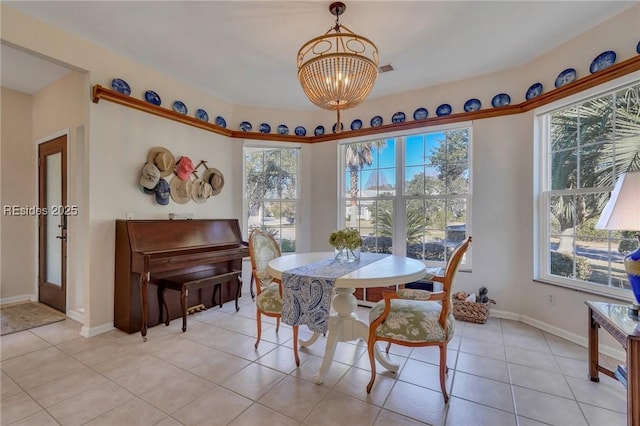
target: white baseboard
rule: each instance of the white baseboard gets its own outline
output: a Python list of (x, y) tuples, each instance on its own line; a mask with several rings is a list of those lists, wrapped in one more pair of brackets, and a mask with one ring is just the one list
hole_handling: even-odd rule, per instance
[[(524, 315), (503, 311), (495, 310), (491, 309), (491, 315), (500, 318), (508, 319), (522, 322), (559, 337), (581, 346), (588, 348), (588, 338), (572, 333), (560, 328)], [(600, 344), (599, 347), (599, 352), (622, 362), (625, 362), (626, 356), (626, 352), (606, 345)]]
[(69, 318), (82, 324), (84, 323), (84, 311), (82, 310), (67, 310), (66, 314)]
[(80, 335), (84, 337), (92, 337), (115, 329), (112, 323), (107, 323), (109, 324), (104, 324), (100, 326), (94, 327), (89, 327), (83, 326), (80, 331)]
[(16, 303), (24, 302), (28, 301), (33, 302), (37, 301), (36, 297), (32, 294), (26, 294), (28, 295), (23, 295), (11, 297), (4, 298), (0, 299), (0, 305), (4, 305)]

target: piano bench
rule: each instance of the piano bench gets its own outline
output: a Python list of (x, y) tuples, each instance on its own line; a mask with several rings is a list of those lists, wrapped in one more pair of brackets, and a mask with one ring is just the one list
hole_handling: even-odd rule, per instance
[(166, 298), (168, 290), (175, 290), (180, 292), (181, 311), (183, 320), (182, 327), (182, 331), (185, 332), (187, 327), (187, 301), (189, 290), (195, 290), (207, 287), (214, 286), (212, 301), (212, 305), (216, 305), (216, 295), (219, 291), (218, 305), (222, 308), (222, 283), (230, 281), (234, 279), (238, 279), (238, 290), (235, 297), (236, 307), (236, 311), (239, 311), (238, 300), (241, 290), (241, 284), (240, 279), (241, 271), (235, 270), (227, 273), (215, 274), (215, 270), (206, 270), (180, 275), (167, 277), (163, 278), (158, 281), (158, 294), (160, 298), (159, 302), (160, 322), (163, 322), (163, 307), (166, 314), (166, 318), (165, 325), (169, 326), (169, 313)]

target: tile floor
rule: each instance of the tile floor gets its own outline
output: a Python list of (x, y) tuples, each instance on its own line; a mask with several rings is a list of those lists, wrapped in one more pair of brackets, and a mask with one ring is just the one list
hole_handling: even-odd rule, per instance
[[(276, 335), (274, 320), (266, 317), (260, 347), (255, 351), (255, 311), (247, 293), (237, 314), (232, 303), (189, 316), (187, 333), (181, 333), (181, 320), (150, 328), (146, 344), (138, 334), (128, 335), (117, 330), (87, 339), (78, 335), (80, 325), (71, 320), (1, 337), (1, 425), (162, 425), (352, 425), (506, 425), (590, 425), (613, 426), (626, 424), (626, 390), (617, 382), (603, 375), (600, 384), (587, 381), (587, 349), (519, 322), (493, 318), (483, 325), (459, 322), (448, 352), (450, 403), (445, 405), (439, 389), (436, 348), (414, 348), (392, 347), (392, 358), (402, 366), (397, 376), (378, 366), (378, 376), (370, 396), (364, 390), (369, 378), (368, 358), (363, 342), (340, 343), (332, 366), (323, 386), (312, 383), (321, 362), (325, 339), (321, 338), (314, 346), (300, 351), (301, 365), (296, 368), (291, 347), (292, 330), (285, 324)], [(358, 308), (362, 318), (367, 315), (367, 308)], [(616, 360), (604, 360), (613, 368)]]

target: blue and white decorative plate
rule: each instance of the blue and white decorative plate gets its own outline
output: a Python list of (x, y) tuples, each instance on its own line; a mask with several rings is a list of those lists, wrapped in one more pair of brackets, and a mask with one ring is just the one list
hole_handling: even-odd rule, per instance
[(126, 95), (130, 95), (131, 91), (130, 87), (126, 81), (122, 79), (118, 78), (114, 78), (111, 83), (111, 86), (113, 90), (119, 93)]
[(220, 126), (218, 127), (226, 128), (226, 120), (221, 116), (217, 116), (215, 120), (216, 125)]
[(377, 127), (382, 125), (383, 123), (383, 118), (380, 116), (374, 116), (370, 121), (371, 128), (372, 127)]
[(511, 100), (509, 95), (505, 93), (501, 93), (496, 95), (495, 95), (492, 100), (492, 105), (494, 108), (497, 107), (501, 107), (509, 105)]
[(436, 110), (436, 115), (439, 116), (437, 117), (450, 115), (452, 111), (452, 109), (451, 105), (447, 104), (442, 104), (438, 106)]
[(561, 72), (557, 77), (554, 84), (555, 84), (556, 89), (557, 88), (561, 87), (572, 82), (576, 79), (577, 74), (575, 69), (573, 68), (568, 68)]
[(603, 70), (614, 64), (616, 60), (616, 53), (613, 51), (605, 51), (598, 55), (592, 62), (590, 66), (590, 71), (592, 74), (599, 71)]
[(294, 130), (296, 136), (306, 136), (306, 128), (302, 126), (297, 126)]
[(269, 124), (265, 123), (261, 123), (259, 127), (259, 132), (262, 133), (269, 133), (271, 132), (271, 128)]
[(323, 126), (320, 125), (315, 128), (314, 133), (315, 136), (320, 136), (324, 134), (325, 130)]
[(464, 105), (464, 108), (465, 112), (470, 112), (477, 111), (481, 109), (481, 101), (475, 98), (471, 99), (467, 100)]
[(280, 126), (279, 124), (277, 131), (278, 129), (278, 134), (283, 135), (287, 135), (289, 134), (289, 130), (287, 126), (283, 124), (281, 124)]
[(173, 110), (174, 111), (181, 114), (185, 114), (186, 115), (188, 111), (186, 105), (182, 102), (178, 100), (175, 100), (172, 106)]
[(155, 92), (151, 90), (147, 90), (144, 95), (146, 102), (147, 102), (154, 105), (159, 106), (161, 105), (161, 100), (158, 94)]
[(350, 126), (351, 130), (358, 130), (362, 128), (362, 122), (360, 119), (357, 119), (353, 120)]
[(636, 51), (639, 55), (640, 53), (640, 41), (639, 41), (636, 47)]
[[(335, 123), (332, 128), (332, 132), (335, 133), (336, 133), (337, 125), (339, 123)], [(341, 133), (344, 129), (344, 125), (341, 121), (340, 126), (340, 131)]]
[(207, 122), (209, 121), (209, 117), (207, 112), (203, 109), (198, 109), (196, 112), (196, 118), (203, 121)]
[(239, 128), (241, 131), (246, 132), (250, 132), (252, 129), (252, 124), (246, 121), (244, 121), (240, 123)]
[(404, 113), (402, 112), (396, 112), (392, 117), (392, 123), (401, 123), (405, 121), (406, 119), (406, 117)]
[(527, 91), (525, 96), (526, 100), (529, 100), (534, 98), (540, 95), (543, 91), (543, 86), (540, 82), (532, 84)]
[(419, 108), (414, 111), (413, 116), (414, 120), (422, 120), (427, 118), (428, 116), (428, 110), (425, 108)]

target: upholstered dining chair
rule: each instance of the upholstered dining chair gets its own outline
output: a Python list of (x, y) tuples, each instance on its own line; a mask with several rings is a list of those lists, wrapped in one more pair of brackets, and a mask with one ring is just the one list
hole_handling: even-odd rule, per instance
[(379, 340), (388, 342), (386, 349), (387, 354), (392, 343), (410, 347), (431, 346), (438, 346), (440, 354), (439, 372), (441, 389), (445, 403), (449, 403), (445, 385), (445, 376), (448, 371), (446, 363), (447, 345), (454, 333), (455, 323), (452, 310), (452, 284), (462, 258), (473, 241), (470, 236), (455, 248), (446, 266), (444, 275), (432, 277), (433, 281), (442, 283), (442, 291), (436, 292), (429, 292), (424, 290), (400, 289), (395, 292), (386, 290), (383, 294), (384, 299), (372, 307), (369, 316), (370, 321), (368, 343), (368, 352), (371, 368), (371, 377), (366, 391), (370, 393), (376, 377), (376, 363), (374, 357), (374, 347)]
[[(249, 240), (249, 249), (252, 271), (251, 286), (255, 280), (256, 286), (256, 295), (255, 300), (257, 311), (256, 317), (257, 325), (257, 339), (254, 347), (257, 348), (261, 339), (262, 324), (261, 315), (264, 315), (276, 318), (276, 334), (279, 330), (283, 303), (281, 281), (270, 276), (267, 270), (268, 262), (282, 255), (279, 245), (271, 235), (259, 229), (255, 229), (250, 233)], [(298, 326), (293, 326), (293, 346), (296, 365), (300, 364), (298, 352)]]

